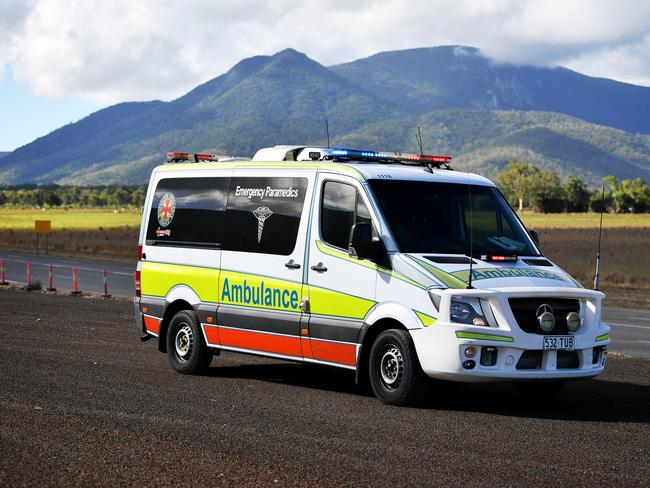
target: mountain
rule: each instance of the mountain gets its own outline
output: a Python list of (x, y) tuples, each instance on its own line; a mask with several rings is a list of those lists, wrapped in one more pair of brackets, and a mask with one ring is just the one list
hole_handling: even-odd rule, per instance
[(482, 55), (478, 49), (461, 46), (444, 46), (379, 53), (363, 59), (331, 67), (334, 72), (383, 99), (391, 100), (410, 111), (425, 112), (441, 108), (458, 108), (500, 110), (529, 110), (565, 113), (592, 123), (618, 128), (626, 131), (650, 134), (650, 88), (623, 83), (607, 79), (590, 77), (562, 67), (548, 68), (497, 63)]
[(243, 155), (250, 156), (260, 147), (282, 143), (326, 144), (325, 119), (329, 120), (331, 137), (334, 144), (383, 150), (415, 151), (414, 129), (420, 124), (428, 152), (453, 154), (458, 169), (471, 169), (491, 177), (511, 159), (520, 158), (543, 167), (556, 169), (561, 175), (577, 174), (596, 185), (604, 175), (613, 174), (622, 178), (641, 176), (650, 182), (650, 136), (637, 132), (649, 132), (650, 88), (591, 78), (560, 68), (555, 69), (493, 64), (474, 49), (457, 46), (382, 53), (368, 58), (328, 68), (289, 48), (272, 56), (258, 56), (243, 60), (226, 73), (169, 102), (158, 101), (116, 104), (42, 137), (0, 159), (0, 183), (47, 182), (82, 184), (145, 182), (152, 168), (171, 150)]
[(0, 151), (0, 159), (1, 159), (11, 153), (7, 151)]

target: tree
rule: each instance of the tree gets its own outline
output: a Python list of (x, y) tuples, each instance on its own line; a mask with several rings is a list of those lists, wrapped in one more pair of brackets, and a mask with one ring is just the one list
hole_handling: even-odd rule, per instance
[(131, 204), (137, 208), (141, 208), (144, 204), (146, 193), (145, 188), (141, 186), (137, 186), (132, 192), (131, 197)]
[(540, 172), (534, 165), (520, 161), (513, 160), (509, 162), (507, 170), (499, 173), (496, 178), (497, 184), (509, 199), (515, 199), (518, 203), (518, 211), (522, 211), (525, 203), (528, 203), (539, 182)]
[(623, 213), (632, 212), (637, 213), (647, 211), (650, 207), (650, 190), (647, 185), (641, 178), (619, 181), (613, 176), (606, 176), (604, 179), (605, 184), (609, 187), (614, 204), (614, 209), (616, 213)]
[(545, 170), (537, 177), (533, 185), (532, 194), (530, 198), (533, 206), (536, 210), (545, 213), (556, 213), (564, 211), (565, 207), (565, 197), (564, 192), (560, 184), (560, 179), (556, 172), (552, 170)]
[(577, 176), (571, 176), (566, 182), (564, 186), (565, 202), (565, 207), (568, 212), (586, 212), (589, 207), (589, 203), (591, 194), (586, 184)]

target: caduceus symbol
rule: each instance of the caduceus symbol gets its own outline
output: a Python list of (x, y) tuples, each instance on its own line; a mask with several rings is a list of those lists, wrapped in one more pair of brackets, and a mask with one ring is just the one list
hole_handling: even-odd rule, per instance
[(252, 212), (258, 221), (258, 232), (257, 236), (258, 240), (258, 243), (260, 243), (263, 231), (264, 223), (273, 213), (268, 207), (264, 206), (257, 208)]

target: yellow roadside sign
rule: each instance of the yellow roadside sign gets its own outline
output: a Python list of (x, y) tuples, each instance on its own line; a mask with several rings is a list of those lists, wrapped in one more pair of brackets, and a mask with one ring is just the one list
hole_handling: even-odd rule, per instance
[(51, 233), (51, 221), (49, 220), (35, 220), (35, 232), (39, 234), (47, 234)]

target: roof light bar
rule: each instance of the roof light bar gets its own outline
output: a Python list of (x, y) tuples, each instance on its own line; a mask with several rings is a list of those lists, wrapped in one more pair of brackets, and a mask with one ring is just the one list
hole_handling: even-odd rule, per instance
[(323, 150), (323, 158), (337, 159), (341, 158), (350, 159), (367, 159), (393, 161), (408, 161), (428, 163), (427, 162), (442, 164), (448, 164), (452, 159), (450, 156), (424, 155), (408, 153), (394, 152), (384, 152), (361, 150), (341, 148), (329, 148)]
[(197, 154), (181, 152), (168, 152), (166, 162), (175, 162), (186, 161), (190, 162), (209, 161), (217, 161), (218, 157), (214, 155), (210, 154)]

